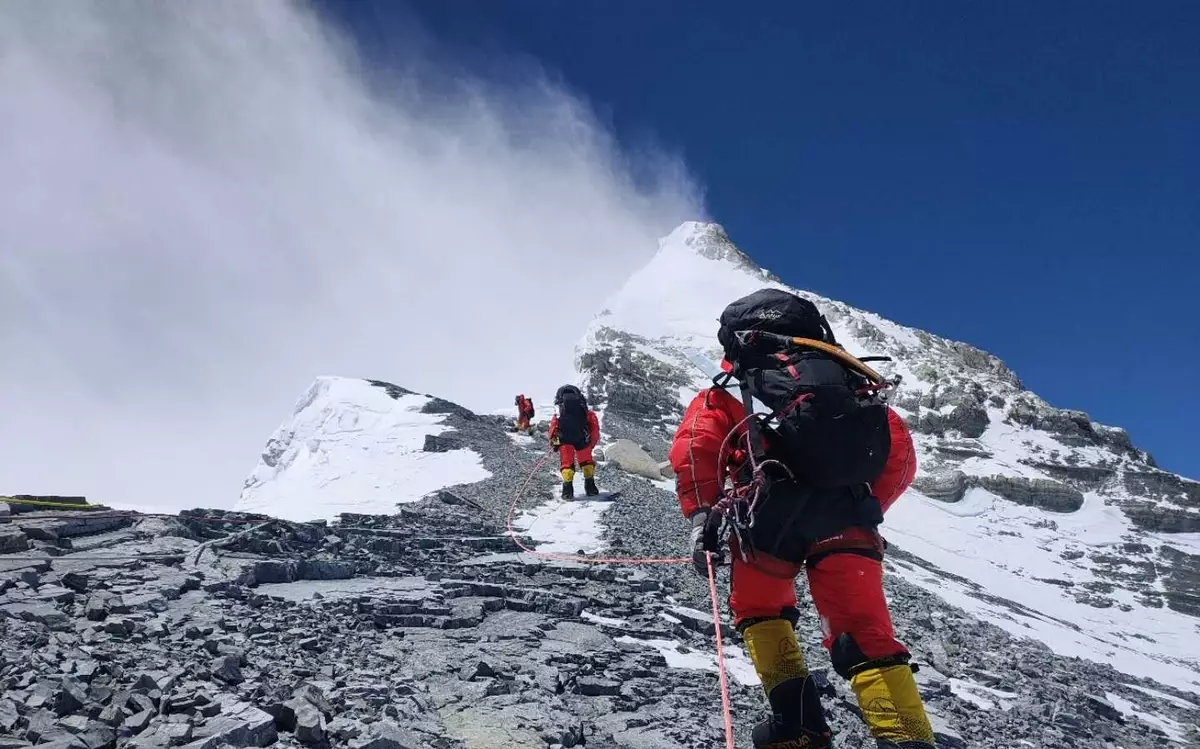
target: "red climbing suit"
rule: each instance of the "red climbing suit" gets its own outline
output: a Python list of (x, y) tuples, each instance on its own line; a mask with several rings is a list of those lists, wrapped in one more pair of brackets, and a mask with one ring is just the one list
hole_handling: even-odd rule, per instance
[[(581, 447), (563, 442), (559, 448), (560, 468), (565, 469), (573, 468), (577, 463), (581, 468), (594, 464), (593, 455), (593, 450), (600, 438), (600, 426), (596, 413), (589, 409), (587, 413), (587, 422), (589, 437), (588, 443)], [(548, 436), (552, 444), (559, 435), (558, 414), (551, 417)]]
[[(762, 617), (776, 617), (797, 606), (794, 577), (806, 568), (811, 594), (822, 622), (826, 649), (841, 634), (850, 633), (868, 659), (881, 658), (908, 652), (896, 639), (882, 588), (882, 540), (872, 526), (849, 524), (806, 545), (800, 558), (785, 560), (760, 552), (748, 562), (742, 561), (736, 548), (732, 549), (730, 605), (737, 623)], [(683, 514), (689, 517), (715, 503), (719, 496), (718, 457), (725, 438), (746, 416), (742, 403), (726, 390), (715, 388), (701, 391), (690, 404), (675, 435), (668, 459), (677, 475), (677, 494)], [(917, 464), (910, 432), (899, 415), (889, 409), (891, 448), (885, 468), (871, 486), (871, 494), (885, 512), (912, 482)]]
[(522, 394), (517, 396), (515, 401), (518, 411), (517, 428), (521, 430), (528, 430), (530, 421), (534, 414), (534, 406), (533, 401)]

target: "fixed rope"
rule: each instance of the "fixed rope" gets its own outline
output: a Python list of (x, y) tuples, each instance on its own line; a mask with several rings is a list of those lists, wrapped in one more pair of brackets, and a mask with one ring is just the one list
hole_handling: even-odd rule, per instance
[(718, 601), (712, 552), (706, 552), (707, 573), (710, 591), (710, 595), (713, 611), (719, 678), (726, 743), (727, 749), (735, 749), (733, 735), (732, 716), (727, 679)]
[[(581, 554), (569, 554), (539, 551), (524, 544), (520, 539), (513, 525), (513, 520), (516, 507), (533, 480), (552, 455), (548, 452), (536, 462), (515, 494), (506, 519), (506, 528), (514, 543), (524, 552), (551, 560), (598, 564), (629, 565), (662, 564), (689, 564), (693, 561), (691, 557), (609, 557)], [(721, 697), (726, 749), (735, 749), (731, 706), (728, 687), (726, 661), (724, 652), (718, 594), (712, 552), (706, 552), (707, 575), (714, 622), (718, 671)]]

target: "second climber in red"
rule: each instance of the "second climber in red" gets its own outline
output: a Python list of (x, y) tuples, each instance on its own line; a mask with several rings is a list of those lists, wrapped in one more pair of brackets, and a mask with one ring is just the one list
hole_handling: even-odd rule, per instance
[(586, 496), (595, 496), (600, 493), (595, 480), (595, 469), (593, 450), (600, 439), (600, 426), (596, 413), (589, 408), (585, 397), (575, 385), (564, 385), (556, 392), (555, 401), (558, 411), (552, 418), (549, 427), (549, 437), (552, 449), (558, 452), (560, 457), (560, 471), (563, 482), (561, 496), (565, 499), (572, 499), (574, 495), (574, 484), (575, 466), (578, 465), (584, 476)]
[(514, 400), (514, 404), (517, 408), (518, 416), (514, 426), (515, 431), (520, 432), (528, 432), (530, 429), (530, 422), (534, 418), (535, 414), (533, 401), (523, 394), (518, 394)]

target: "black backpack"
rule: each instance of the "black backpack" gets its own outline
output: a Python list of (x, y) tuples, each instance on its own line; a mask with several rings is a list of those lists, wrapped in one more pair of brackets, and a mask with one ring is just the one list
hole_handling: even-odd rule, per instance
[(587, 418), (588, 410), (586, 399), (580, 390), (572, 385), (565, 385), (556, 392), (555, 403), (559, 407), (558, 422), (559, 437), (561, 442), (579, 448), (585, 447), (589, 444), (591, 436)]
[(757, 424), (767, 443), (767, 457), (778, 459), (790, 469), (799, 483), (817, 488), (847, 487), (875, 481), (884, 469), (890, 448), (887, 405), (880, 392), (889, 383), (860, 361), (846, 354), (836, 342), (830, 325), (812, 302), (779, 289), (764, 289), (730, 303), (720, 317), (719, 339), (731, 368), (724, 383), (735, 377), (739, 382), (748, 414), (752, 409), (751, 395), (773, 412)]

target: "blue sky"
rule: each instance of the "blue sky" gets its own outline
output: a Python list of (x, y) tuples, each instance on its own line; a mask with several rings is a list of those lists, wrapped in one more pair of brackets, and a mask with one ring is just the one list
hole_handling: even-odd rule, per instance
[(371, 61), (385, 67), (418, 47), (444, 67), (503, 82), (540, 67), (586, 100), (632, 152), (651, 144), (681, 156), (703, 187), (708, 210), (741, 247), (790, 283), (997, 353), (1036, 392), (1057, 406), (1087, 410), (1096, 420), (1122, 426), (1165, 467), (1199, 478), (1200, 315), (1193, 300), (1200, 273), (1200, 5), (1191, 2), (1080, 2), (770, 3), (753, 5), (675, 0), (562, 3), (551, 0), (431, 0), (404, 5), (376, 0), (320, 3), (351, 30)]

